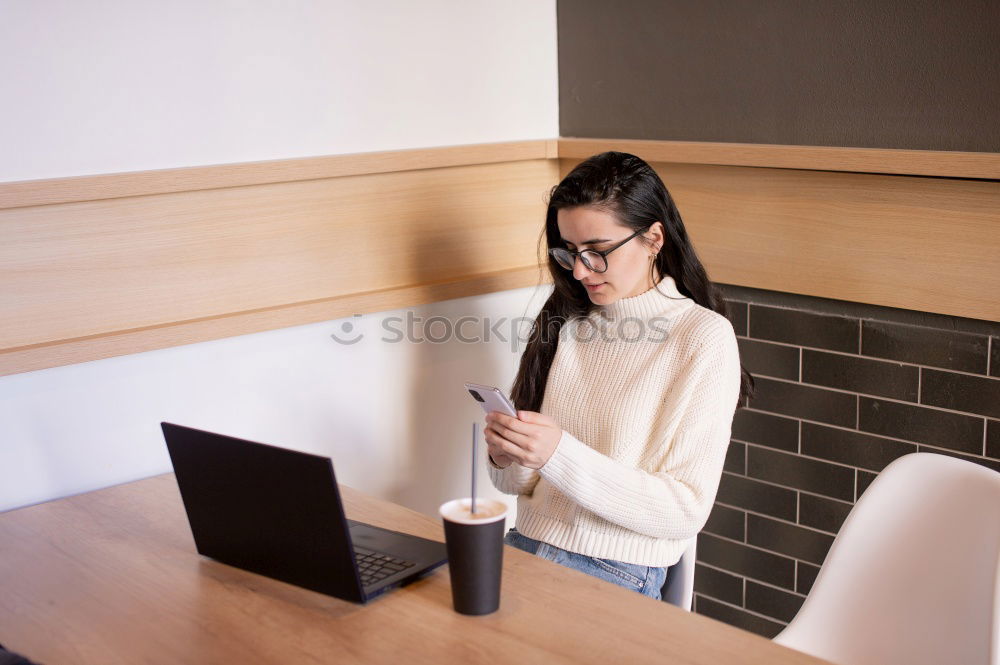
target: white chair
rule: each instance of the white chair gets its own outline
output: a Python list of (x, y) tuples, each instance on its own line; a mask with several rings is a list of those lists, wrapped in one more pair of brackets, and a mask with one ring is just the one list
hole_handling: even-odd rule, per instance
[(677, 563), (669, 567), (668, 571), (667, 580), (661, 592), (662, 600), (690, 612), (692, 605), (697, 543), (697, 537), (693, 538)]
[(779, 643), (842, 665), (1000, 665), (1000, 474), (970, 462), (936, 454), (916, 453), (899, 458), (882, 471), (851, 511), (834, 542), (804, 604), (790, 624), (774, 640)]

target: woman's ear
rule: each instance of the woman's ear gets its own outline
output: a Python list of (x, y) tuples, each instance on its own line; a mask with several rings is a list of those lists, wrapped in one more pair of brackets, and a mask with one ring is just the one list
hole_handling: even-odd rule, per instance
[(663, 223), (658, 221), (652, 223), (644, 234), (646, 238), (654, 247), (657, 254), (663, 247), (665, 237)]

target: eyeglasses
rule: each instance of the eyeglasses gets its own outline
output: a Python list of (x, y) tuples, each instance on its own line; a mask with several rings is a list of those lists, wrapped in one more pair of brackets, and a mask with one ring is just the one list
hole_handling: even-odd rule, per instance
[(588, 270), (599, 273), (605, 272), (608, 266), (607, 257), (610, 253), (622, 246), (641, 233), (641, 230), (634, 233), (609, 249), (600, 251), (591, 249), (587, 249), (580, 251), (571, 251), (565, 248), (553, 248), (549, 250), (549, 255), (563, 268), (567, 270), (574, 270), (576, 257), (579, 256), (584, 265)]

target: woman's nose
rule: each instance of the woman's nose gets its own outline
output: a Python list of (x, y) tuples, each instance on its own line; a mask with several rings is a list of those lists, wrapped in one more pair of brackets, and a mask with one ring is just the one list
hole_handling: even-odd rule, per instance
[(582, 280), (593, 272), (587, 268), (580, 256), (576, 256), (574, 264), (573, 273), (574, 278), (578, 280)]

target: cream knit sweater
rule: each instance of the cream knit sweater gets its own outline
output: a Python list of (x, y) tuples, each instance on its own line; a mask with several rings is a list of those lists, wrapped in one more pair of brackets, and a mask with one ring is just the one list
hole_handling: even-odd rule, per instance
[(740, 387), (739, 353), (733, 327), (726, 318), (682, 296), (670, 275), (645, 293), (596, 308), (590, 315), (564, 324), (547, 382), (541, 412), (554, 418), (564, 430), (554, 454), (539, 471), (512, 464), (503, 470), (490, 463), (491, 482), (503, 493), (518, 495), (516, 527), (524, 535), (573, 552), (635, 564), (663, 567), (673, 565), (705, 524), (717, 493)]

